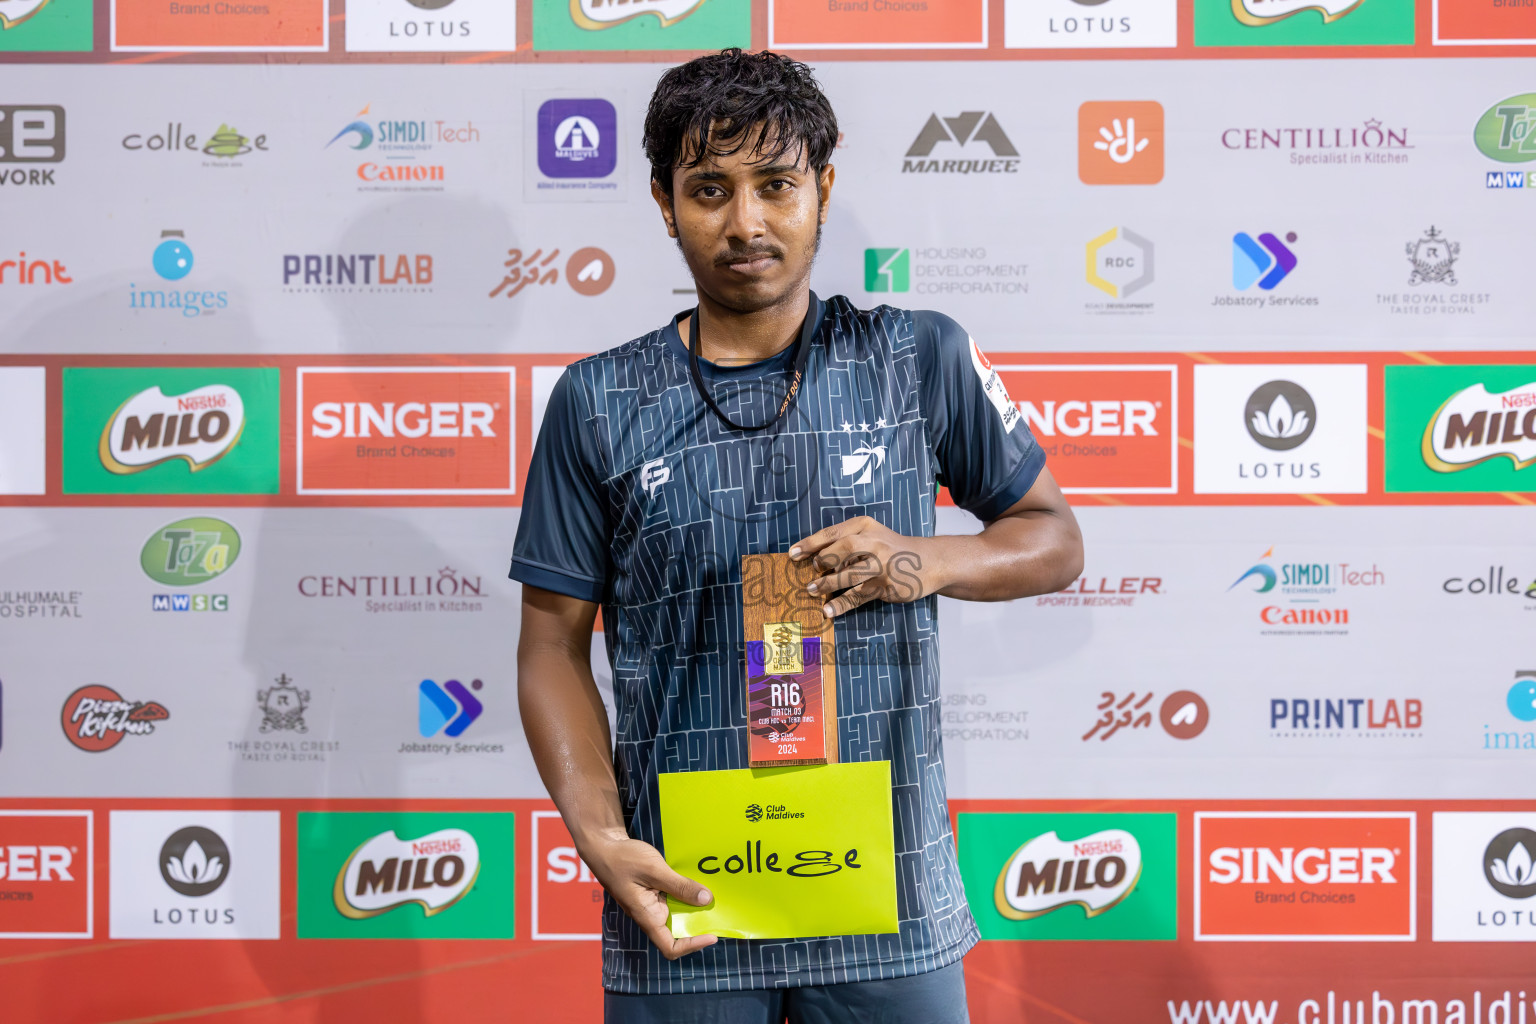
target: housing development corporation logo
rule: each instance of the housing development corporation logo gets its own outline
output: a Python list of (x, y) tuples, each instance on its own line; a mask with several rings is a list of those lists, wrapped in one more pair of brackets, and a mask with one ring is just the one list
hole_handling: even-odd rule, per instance
[(1536, 365), (1458, 366), (1388, 366), (1385, 371), (1385, 406), (1386, 444), (1385, 487), (1388, 492), (1519, 492), (1536, 489)]
[(155, 733), (157, 723), (167, 720), (171, 713), (157, 701), (127, 701), (111, 687), (92, 684), (77, 689), (66, 699), (61, 711), (61, 721), (65, 737), (77, 748), (91, 753), (102, 752), (117, 746), (125, 736), (143, 737)]
[(1080, 182), (1091, 185), (1146, 185), (1161, 182), (1164, 171), (1164, 109), (1157, 101), (1090, 101), (1080, 105), (1078, 120), (1078, 171)]
[(0, 939), (92, 938), (94, 909), (93, 814), (87, 810), (52, 811), (0, 810)]
[(298, 827), (298, 934), (304, 938), (513, 938), (515, 857), (512, 814), (492, 813), (300, 813)]
[(864, 255), (864, 291), (872, 293), (897, 293), (913, 291), (929, 295), (1028, 295), (1028, 264), (980, 246), (925, 246), (916, 248), (867, 248)]
[(0, 186), (50, 186), (55, 184), (55, 168), (35, 165), (62, 163), (66, 153), (66, 113), (64, 107), (56, 105), (0, 105)]
[[(932, 113), (906, 152), (901, 173), (954, 173), (1013, 174), (1019, 172), (1019, 152), (992, 112), (985, 111), (968, 111), (952, 116)], [(951, 155), (963, 150), (963, 158), (956, 159)], [(982, 155), (983, 150), (991, 153), (990, 159)]]
[(958, 834), (962, 877), (984, 939), (1173, 940), (1176, 936), (1176, 855), (1174, 814), (981, 814), (961, 813)]
[(1415, 814), (1411, 812), (1195, 812), (1195, 940), (1412, 941), (1415, 937)]
[(869, 247), (865, 252), (864, 275), (864, 290), (873, 293), (897, 293), (911, 291), (911, 250), (906, 248), (882, 249)]

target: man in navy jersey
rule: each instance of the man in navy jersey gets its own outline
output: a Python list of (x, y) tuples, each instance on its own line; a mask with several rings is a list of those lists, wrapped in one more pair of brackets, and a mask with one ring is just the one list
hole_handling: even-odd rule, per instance
[[(696, 282), (699, 305), (640, 338), (572, 364), (553, 388), (528, 475), (509, 575), (524, 584), (518, 670), (521, 715), (537, 767), (588, 866), (604, 886), (602, 970), (607, 1021), (904, 1021), (946, 1024), (968, 1021), (960, 959), (980, 938), (964, 897), (947, 807), (941, 743), (937, 595), (990, 602), (1061, 590), (1082, 570), (1081, 534), (1030, 433), (983, 353), (956, 322), (936, 312), (855, 308), (846, 297), (817, 298), (808, 283), (834, 181), (835, 116), (807, 66), (773, 54), (727, 50), (668, 70), (655, 89), (643, 130), (654, 199)], [(702, 907), (712, 899), (704, 886), (671, 870), (662, 856), (657, 784), (660, 773), (748, 767), (741, 571), (742, 555), (786, 552), (817, 567), (810, 588), (835, 624), (838, 760), (891, 762), (899, 932), (774, 941), (671, 937), (665, 895)], [(591, 634), (599, 605), (613, 678), (617, 738), (612, 737), (590, 667)], [(986, 525), (975, 535), (934, 536), (937, 483)]]

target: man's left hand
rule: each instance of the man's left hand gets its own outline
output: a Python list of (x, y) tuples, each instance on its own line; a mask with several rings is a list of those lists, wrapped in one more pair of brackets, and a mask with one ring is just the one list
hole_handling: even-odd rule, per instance
[(943, 586), (939, 561), (932, 553), (931, 538), (901, 536), (869, 516), (858, 516), (815, 532), (792, 546), (789, 553), (796, 562), (811, 558), (822, 573), (807, 586), (810, 593), (824, 600), (823, 611), (828, 619), (875, 599), (896, 603), (911, 602), (935, 592)]

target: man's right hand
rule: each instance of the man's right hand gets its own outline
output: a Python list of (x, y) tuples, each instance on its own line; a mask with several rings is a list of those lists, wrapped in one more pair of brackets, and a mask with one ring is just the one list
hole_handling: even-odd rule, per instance
[(708, 906), (713, 897), (704, 886), (677, 873), (669, 866), (656, 848), (621, 831), (602, 834), (580, 851), (582, 858), (619, 905), (640, 927), (666, 958), (674, 960), (715, 943), (718, 939), (713, 934), (676, 939), (667, 927), (669, 915), (667, 895), (694, 906)]

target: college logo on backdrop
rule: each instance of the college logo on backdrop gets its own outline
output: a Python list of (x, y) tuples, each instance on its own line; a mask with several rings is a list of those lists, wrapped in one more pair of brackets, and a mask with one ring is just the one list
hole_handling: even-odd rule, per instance
[(966, 111), (954, 116), (931, 113), (905, 154), (901, 168), (903, 173), (1018, 173), (1020, 153), (991, 111)]
[(1336, 813), (1196, 812), (1195, 817), (1195, 940), (1356, 941), (1412, 941), (1415, 937), (1415, 813), (1409, 812)]
[(1080, 182), (1091, 185), (1135, 185), (1156, 184), (1162, 180), (1164, 171), (1164, 109), (1157, 101), (1090, 101), (1080, 105), (1078, 120), (1078, 171)]
[(93, 819), (91, 811), (52, 811), (0, 810), (0, 939), (87, 938), (93, 937)]
[(146, 737), (156, 732), (156, 724), (170, 718), (170, 712), (157, 701), (125, 700), (115, 689), (105, 686), (93, 684), (78, 688), (66, 699), (61, 711), (61, 723), (65, 737), (78, 749), (93, 753), (106, 751), (118, 745), (125, 736)]
[(93, 0), (0, 0), (0, 51), (60, 52), (65, 51), (90, 51), (93, 47)]
[(237, 158), (253, 152), (262, 153), (268, 152), (267, 135), (247, 136), (227, 123), (220, 123), (217, 130), (205, 139), (187, 130), (180, 121), (167, 123), (164, 128), (147, 133), (135, 132), (125, 135), (121, 144), (123, 149), (133, 152), (176, 153), (207, 156), (214, 159), (201, 161), (202, 166), (216, 168), (236, 168), (244, 165)]
[(960, 813), (958, 830), (959, 860), (967, 896), (984, 939), (1174, 940), (1177, 936), (1176, 816), (1172, 814)]
[[(64, 107), (56, 105), (0, 105), (0, 186), (50, 186), (55, 184), (55, 168), (34, 166), (40, 164), (55, 164), (63, 161), (66, 153), (66, 113)], [(19, 262), (30, 268), (31, 262), (23, 256)], [(31, 276), (29, 271), (22, 276)]]
[(1433, 817), (1433, 940), (1456, 942), (1536, 942), (1536, 818), (1532, 813), (1488, 813), (1434, 812)]
[(1194, 370), (1195, 493), (1365, 493), (1367, 486), (1367, 367), (1357, 364), (1197, 365)]
[(1387, 366), (1385, 372), (1385, 489), (1389, 492), (1516, 492), (1536, 490), (1536, 365), (1508, 365), (1500, 366)]
[[(1527, 93), (1514, 96), (1494, 104), (1477, 121), (1474, 128), (1474, 143), (1483, 155), (1501, 164), (1523, 164), (1536, 160), (1536, 93)], [(1483, 172), (1484, 189), (1523, 191), (1528, 188), (1536, 188), (1536, 172), (1517, 169), (1494, 169)]]
[(280, 937), (280, 814), (272, 811), (115, 811), (111, 812), (110, 936), (115, 939), (276, 939)]
[(533, 0), (533, 46), (535, 50), (718, 50), (730, 47), (749, 48), (751, 32), (751, 0), (544, 0)]
[(460, 938), (507, 939), (514, 938), (515, 850), (512, 813), (300, 813), (298, 820), (298, 933), (301, 938)]
[(412, 52), (511, 51), (516, 49), (516, 5), (499, 0), (352, 0), (346, 11), (346, 48), (348, 52)]
[(1172, 47), (1177, 45), (1177, 4), (1171, 0), (1006, 0), (1004, 25), (1005, 45), (1010, 48), (1087, 48)]
[(278, 490), (278, 371), (274, 369), (92, 368), (64, 368), (63, 490), (67, 494), (275, 494)]
[[(172, 587), (191, 587), (205, 583), (221, 575), (232, 567), (241, 550), (241, 538), (233, 526), (221, 520), (209, 517), (193, 517), (171, 523), (152, 534), (141, 550), (140, 563), (144, 573), (156, 582)], [(164, 593), (152, 595), (152, 610), (159, 612), (208, 611), (228, 611), (229, 604), (228, 594), (209, 594)]]
[(536, 940), (596, 940), (601, 938), (602, 886), (579, 855), (569, 831), (557, 811), (533, 811), (530, 817), (534, 837), (535, 877), (532, 889), (532, 938)]
[(1177, 368), (1170, 365), (1034, 364), (997, 367), (1026, 424), (1049, 459), (1057, 481), (1067, 493), (1177, 493)]
[(514, 369), (498, 367), (346, 368), (299, 368), (298, 372), (298, 492), (302, 494), (511, 494), (515, 485), (513, 423)]
[(1414, 4), (1389, 0), (1195, 0), (1195, 45), (1205, 46), (1412, 45), (1415, 39)]

